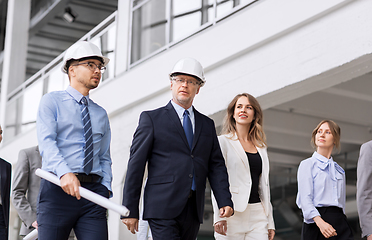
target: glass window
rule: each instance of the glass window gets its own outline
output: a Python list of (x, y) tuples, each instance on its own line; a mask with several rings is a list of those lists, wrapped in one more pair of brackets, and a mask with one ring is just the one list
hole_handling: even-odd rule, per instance
[(188, 1), (182, 0), (173, 0), (173, 5), (172, 3), (173, 10), (173, 14), (176, 15), (177, 15), (200, 9), (202, 5), (202, 1), (200, 0), (186, 0)]
[(133, 12), (132, 21), (132, 37), (131, 41), (132, 45), (131, 50), (131, 64), (146, 56), (165, 46), (166, 42), (166, 0), (153, 0), (146, 3), (142, 6), (137, 9)]
[(132, 6), (133, 10), (132, 14), (131, 45), (131, 50), (130, 65), (145, 57), (150, 55), (160, 49), (164, 49), (170, 43), (181, 40), (195, 33), (205, 27), (230, 14), (239, 8), (247, 5), (258, 0), (146, 0), (132, 0)]
[(6, 142), (12, 139), (17, 133), (17, 120), (18, 115), (17, 113), (18, 109), (18, 105), (19, 99), (16, 99), (12, 101), (7, 103), (6, 110), (5, 123), (5, 127), (3, 126), (4, 133), (3, 136), (3, 141)]
[(61, 70), (62, 63), (61, 63), (49, 72), (49, 76), (47, 80), (48, 84), (47, 85), (47, 92), (57, 91), (66, 89), (69, 84), (69, 82), (67, 74), (63, 73)]
[(227, 1), (225, 0), (218, 0), (217, 3), (217, 18), (221, 17), (221, 16), (225, 15), (229, 12), (230, 12), (233, 7), (234, 7), (234, 2), (236, 1), (232, 0)]
[(116, 24), (111, 24), (107, 32), (105, 33), (101, 36), (102, 48), (102, 54), (110, 59), (109, 63), (106, 67), (107, 69), (103, 75), (102, 80), (108, 79), (110, 78), (114, 78), (115, 71), (114, 70), (115, 64), (115, 60), (116, 30)]
[(146, 1), (147, 0), (133, 0), (133, 7), (134, 7)]
[(171, 41), (177, 40), (188, 35), (197, 29), (201, 26), (201, 12), (193, 12), (195, 13), (188, 14), (184, 16), (180, 17), (174, 19), (172, 24), (173, 28)]
[(36, 126), (37, 108), (38, 110), (39, 103), (41, 98), (43, 94), (43, 82), (40, 78), (38, 81), (34, 83), (29, 87), (25, 90), (22, 100), (23, 102), (22, 112), (21, 131), (19, 132), (23, 132)]

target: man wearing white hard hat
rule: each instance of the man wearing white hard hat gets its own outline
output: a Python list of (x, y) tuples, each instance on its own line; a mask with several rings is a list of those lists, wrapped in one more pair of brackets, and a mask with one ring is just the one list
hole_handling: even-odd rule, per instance
[(111, 183), (112, 179), (110, 148), (111, 133), (107, 112), (89, 98), (89, 92), (98, 86), (109, 59), (103, 56), (99, 48), (94, 44), (84, 41), (80, 41), (71, 46), (66, 52), (63, 60), (62, 71), (68, 74), (70, 84), (66, 90), (47, 93), (42, 97), (37, 114), (37, 133), (40, 153), (42, 157), (42, 169), (55, 174), (60, 179), (61, 187), (42, 179), (40, 185), (39, 201), (37, 212), (37, 217), (39, 240), (64, 240), (68, 238), (70, 232), (73, 228), (78, 240), (103, 240), (108, 239), (108, 233), (106, 213), (106, 209), (80, 197), (79, 186), (84, 187), (96, 193), (108, 198), (112, 195)]
[(142, 112), (132, 143), (123, 193), (123, 203), (130, 211), (128, 218), (122, 217), (122, 221), (132, 233), (138, 232), (139, 205), (143, 176), (146, 164), (148, 168), (148, 177), (144, 193), (144, 208), (143, 219), (148, 220), (152, 234), (154, 240), (195, 240), (203, 219), (205, 190), (207, 177), (213, 191), (218, 193), (216, 197), (221, 217), (230, 217), (233, 213), (233, 205), (229, 188), (228, 177), (224, 161), (217, 138), (213, 120), (198, 112), (192, 105), (194, 97), (199, 93), (200, 87), (204, 85), (205, 81), (203, 68), (199, 62), (191, 58), (185, 58), (177, 62), (170, 74), (170, 86), (172, 93), (172, 99), (166, 106), (150, 111)]

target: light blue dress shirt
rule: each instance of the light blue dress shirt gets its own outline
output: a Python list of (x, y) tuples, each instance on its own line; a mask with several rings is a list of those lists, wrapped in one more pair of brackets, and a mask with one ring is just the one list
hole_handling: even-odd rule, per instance
[[(85, 140), (81, 112), (81, 107), (79, 103), (83, 95), (71, 86), (64, 91), (57, 91), (46, 94), (41, 99), (37, 115), (37, 134), (40, 153), (42, 157), (42, 169), (56, 174), (59, 178), (65, 174), (70, 172), (77, 173), (83, 173), (84, 150)], [(90, 115), (93, 135), (93, 146), (94, 150), (92, 174), (96, 174), (103, 177), (101, 183), (110, 191), (112, 197), (112, 187), (111, 189), (112, 176), (110, 150), (111, 132), (108, 117), (106, 111), (101, 107), (89, 99), (89, 95), (86, 97), (88, 101), (88, 107)]]
[(299, 208), (302, 210), (305, 223), (314, 223), (313, 218), (320, 215), (316, 207), (322, 207), (335, 206), (343, 209), (344, 211), (346, 196), (346, 189), (345, 172), (332, 158), (328, 159), (315, 151), (311, 157), (302, 161), (299, 166), (297, 174), (298, 188), (298, 192), (296, 202)]
[[(183, 116), (185, 109), (179, 105), (177, 104), (172, 100), (171, 99), (171, 103), (176, 111), (179, 118), (181, 122), (181, 123), (183, 127)], [(189, 112), (189, 116), (192, 124), (193, 132), (194, 134), (195, 132), (195, 116), (193, 111), (193, 107), (192, 106), (188, 109), (187, 109)]]

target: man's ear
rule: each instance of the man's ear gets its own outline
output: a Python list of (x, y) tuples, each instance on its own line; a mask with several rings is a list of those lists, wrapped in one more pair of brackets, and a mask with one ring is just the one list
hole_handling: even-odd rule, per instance
[(200, 85), (199, 85), (197, 90), (196, 93), (197, 95), (199, 93), (200, 89)]
[(69, 66), (68, 70), (68, 74), (71, 78), (72, 77), (76, 76), (76, 74), (74, 66)]

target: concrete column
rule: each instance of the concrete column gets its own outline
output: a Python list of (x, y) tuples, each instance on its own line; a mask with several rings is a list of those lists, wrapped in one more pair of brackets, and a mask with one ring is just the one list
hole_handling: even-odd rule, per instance
[(5, 121), (7, 98), (8, 93), (13, 91), (25, 81), (26, 63), (27, 54), (28, 34), (30, 18), (31, 4), (31, 0), (9, 0), (8, 4), (6, 30), (4, 55), (1, 92), (0, 123), (4, 126)]
[(115, 77), (121, 74), (127, 70), (129, 53), (130, 53), (129, 46), (130, 21), (130, 17), (131, 1), (118, 1), (118, 6), (117, 25), (116, 48), (115, 59), (116, 57), (115, 66)]

